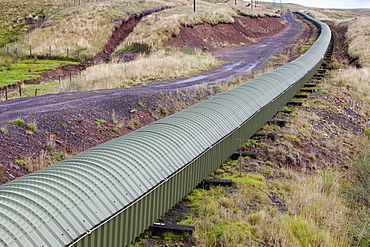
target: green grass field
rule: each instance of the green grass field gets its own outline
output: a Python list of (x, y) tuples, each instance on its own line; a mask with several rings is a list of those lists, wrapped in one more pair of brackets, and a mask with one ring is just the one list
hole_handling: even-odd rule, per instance
[(16, 82), (23, 81), (27, 81), (33, 79), (38, 79), (41, 73), (49, 70), (55, 68), (70, 64), (79, 64), (79, 62), (75, 61), (50, 60), (26, 59), (24, 60), (20, 60), (7, 64), (3, 64), (3, 65), (0, 71), (0, 88), (9, 85), (14, 85), (18, 83)]

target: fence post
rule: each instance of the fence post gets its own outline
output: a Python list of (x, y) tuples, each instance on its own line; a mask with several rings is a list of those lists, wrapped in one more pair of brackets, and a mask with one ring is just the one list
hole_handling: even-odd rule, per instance
[(8, 89), (9, 88), (5, 87), (5, 99), (8, 100)]
[(49, 54), (50, 58), (52, 54), (51, 50), (51, 46), (49, 46)]
[(69, 49), (67, 47), (67, 59), (69, 56)]
[(35, 89), (35, 96), (37, 96), (38, 89)]
[(32, 57), (32, 46), (30, 44), (30, 57)]
[(20, 99), (22, 96), (22, 92), (21, 85), (19, 85), (19, 91)]
[(71, 73), (69, 74), (70, 78), (70, 83), (72, 83), (72, 77)]

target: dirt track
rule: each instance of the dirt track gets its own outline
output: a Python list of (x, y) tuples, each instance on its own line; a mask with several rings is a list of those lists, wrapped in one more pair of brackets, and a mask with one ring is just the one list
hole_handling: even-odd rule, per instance
[(173, 89), (174, 87), (185, 88), (190, 88), (205, 85), (212, 85), (241, 76), (246, 73), (254, 69), (256, 69), (267, 62), (272, 55), (277, 53), (285, 46), (292, 43), (295, 36), (301, 31), (302, 25), (301, 23), (294, 20), (292, 16), (288, 14), (284, 14), (283, 17), (289, 23), (285, 29), (277, 34), (269, 37), (262, 38), (261, 41), (253, 45), (237, 47), (230, 47), (216, 50), (214, 54), (219, 60), (228, 61), (225, 65), (200, 74), (195, 76), (166, 83), (157, 84), (155, 85), (152, 84), (148, 87), (155, 87), (165, 89)]
[(240, 76), (253, 69), (257, 68), (268, 61), (272, 54), (276, 53), (286, 45), (291, 43), (293, 39), (301, 30), (301, 23), (297, 22), (289, 15), (285, 15), (285, 19), (290, 23), (283, 31), (271, 37), (264, 38), (255, 45), (247, 46), (226, 48), (215, 51), (216, 58), (227, 61), (226, 64), (218, 68), (190, 77), (169, 82), (138, 87), (117, 89), (99, 90), (84, 92), (65, 93), (16, 99), (3, 102), (0, 103), (0, 122), (11, 120), (18, 117), (23, 117), (26, 115), (32, 115), (49, 111), (61, 110), (66, 109), (70, 112), (72, 108), (77, 109), (82, 109), (87, 105), (99, 105), (104, 108), (103, 102), (109, 99), (127, 97), (134, 94), (139, 96), (144, 93), (145, 94), (158, 91), (158, 89), (170, 89), (191, 88), (203, 85), (212, 85), (233, 78)]
[[(283, 31), (273, 36), (261, 39), (259, 43), (249, 46), (227, 48), (214, 51), (215, 56), (228, 62), (223, 66), (195, 76), (165, 83), (148, 85), (139, 87), (58, 94), (8, 100), (0, 103), (0, 127), (6, 127), (10, 134), (0, 134), (0, 169), (3, 173), (3, 178), (0, 177), (0, 182), (15, 178), (28, 173), (24, 167), (15, 163), (15, 160), (26, 156), (35, 159), (39, 158), (41, 150), (45, 150), (48, 143), (53, 142), (54, 147), (49, 153), (62, 152), (72, 155), (131, 131), (164, 116), (211, 96), (212, 92), (205, 93), (192, 89), (192, 97), (181, 97), (182, 102), (180, 107), (174, 107), (172, 97), (176, 96), (179, 89), (187, 89), (206, 84), (215, 84), (242, 75), (251, 70), (258, 68), (268, 61), (271, 56), (278, 53), (286, 45), (292, 43), (293, 39), (301, 30), (302, 24), (293, 20), (290, 16), (284, 16), (289, 23)], [(26, 127), (8, 123), (16, 118), (23, 119), (26, 123), (36, 122), (39, 130), (32, 134), (26, 134)], [(116, 121), (132, 128), (117, 129)], [(99, 124), (95, 122), (102, 119), (108, 122)], [(140, 122), (134, 125), (133, 122)]]

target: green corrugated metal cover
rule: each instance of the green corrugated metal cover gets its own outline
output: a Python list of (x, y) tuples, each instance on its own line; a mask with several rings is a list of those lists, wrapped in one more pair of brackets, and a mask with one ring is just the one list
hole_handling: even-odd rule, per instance
[[(263, 107), (269, 106), (274, 99), (279, 97), (320, 63), (330, 41), (331, 33), (326, 25), (322, 25), (322, 32), (318, 39), (305, 55), (280, 68), (192, 107), (186, 110), (156, 122), (124, 136), (103, 144), (37, 172), (33, 173), (0, 186), (0, 246), (63, 246), (69, 244), (81, 235), (108, 219), (114, 214), (127, 207), (137, 199), (180, 170), (187, 164), (207, 150), (212, 150), (213, 145), (237, 129)], [(135, 226), (128, 234), (133, 237), (147, 226)], [(216, 152), (210, 152), (219, 159), (225, 155)], [(135, 221), (139, 215), (133, 215), (130, 220)], [(160, 212), (164, 210), (156, 208), (150, 211)], [(133, 212), (139, 209), (133, 208)]]

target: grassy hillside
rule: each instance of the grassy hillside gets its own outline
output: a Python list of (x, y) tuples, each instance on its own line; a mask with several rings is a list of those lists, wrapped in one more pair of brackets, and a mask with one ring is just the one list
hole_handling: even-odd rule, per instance
[[(345, 49), (348, 44), (347, 52), (352, 62), (355, 61), (357, 66), (348, 66), (349, 61), (338, 62), (338, 69), (333, 72), (333, 78), (338, 84), (352, 89), (355, 94), (362, 100), (363, 100), (368, 104), (370, 104), (370, 82), (368, 78), (370, 65), (370, 47), (364, 44), (370, 43), (370, 17), (366, 16), (359, 16), (352, 13), (345, 13), (341, 15), (344, 11), (330, 10), (311, 10), (307, 12), (318, 18), (333, 22), (335, 26), (341, 29), (349, 29), (345, 34), (346, 43), (340, 49)], [(361, 107), (361, 114), (368, 117), (370, 116), (370, 109), (367, 107)], [(339, 18), (335, 17), (338, 15), (340, 16)]]
[(63, 8), (71, 1), (67, 0), (28, 0), (16, 1), (8, 0), (4, 0), (0, 2), (0, 6), (2, 18), (0, 20), (0, 45), (2, 46), (6, 43), (13, 40), (17, 39), (25, 33), (28, 28), (40, 21), (43, 16), (51, 15), (59, 10), (57, 9)]
[[(193, 3), (185, 0), (168, 1), (162, 0), (148, 1), (150, 0), (141, 0), (139, 4), (132, 1), (112, 0), (107, 0), (65, 8), (50, 16), (43, 26), (25, 37), (15, 44), (11, 46), (13, 50), (17, 48), (19, 53), (27, 53), (31, 45), (34, 54), (48, 54), (50, 46), (54, 55), (65, 56), (68, 48), (71, 54), (80, 53), (91, 57), (100, 51), (117, 26), (119, 26), (134, 16), (147, 11), (158, 9), (164, 6), (168, 6), (172, 8), (168, 10), (159, 12), (149, 17), (147, 21), (140, 23), (133, 34), (118, 49), (125, 47), (129, 43), (139, 41), (156, 47), (161, 46), (173, 35), (179, 34), (180, 24), (187, 25), (193, 25), (205, 22), (213, 24), (233, 22), (232, 16), (266, 14), (271, 15), (275, 15), (273, 8), (269, 5), (260, 5), (258, 10), (246, 8), (244, 4), (239, 2), (237, 6), (230, 2), (226, 3), (209, 3), (206, 1), (197, 1), (197, 13), (193, 12)], [(29, 8), (23, 6), (23, 12), (19, 13), (19, 16), (25, 15), (26, 12), (34, 12), (32, 3)]]
[(187, 5), (172, 9), (159, 13), (150, 16), (140, 23), (132, 34), (121, 45), (118, 49), (123, 48), (129, 44), (138, 40), (155, 48), (161, 48), (171, 37), (179, 34), (180, 28), (181, 25), (192, 26), (203, 23), (215, 24), (222, 23), (234, 23), (233, 17), (248, 16), (279, 16), (270, 4), (259, 4), (257, 8), (246, 7), (245, 3), (238, 1), (237, 6), (234, 5), (233, 1), (218, 3), (203, 1), (197, 1), (196, 12), (194, 13), (192, 4), (187, 3)]
[[(54, 81), (43, 84), (37, 87), (39, 94), (99, 89), (104, 88), (126, 87), (140, 83), (167, 78), (173, 78), (190, 75), (222, 64), (209, 54), (185, 50), (180, 51), (164, 48), (164, 44), (172, 37), (179, 33), (181, 25), (190, 26), (202, 23), (208, 23), (213, 24), (234, 22), (233, 17), (250, 16), (278, 16), (271, 4), (259, 4), (257, 8), (246, 7), (245, 3), (238, 1), (236, 6), (233, 2), (215, 1), (197, 1), (196, 12), (193, 11), (193, 2), (184, 0), (169, 1), (163, 0), (141, 0), (139, 5), (134, 1), (111, 0), (84, 3), (64, 5), (65, 2), (58, 2), (54, 7), (47, 5), (39, 15), (47, 15), (47, 20), (38, 28), (31, 33), (24, 36), (24, 30), (17, 36), (20, 40), (9, 44), (1, 50), (0, 65), (3, 75), (0, 79), (0, 86), (16, 84), (21, 80), (25, 81), (39, 78), (39, 74), (50, 67), (44, 66), (40, 69), (33, 69), (41, 66), (36, 56), (54, 57), (52, 64), (56, 67), (91, 58), (101, 51), (116, 29), (131, 19), (144, 14), (153, 13), (144, 18), (136, 27), (129, 37), (118, 46), (114, 55), (123, 51), (138, 52), (133, 48), (135, 44), (143, 45), (153, 52), (149, 55), (139, 57), (138, 61), (123, 64), (120, 60), (115, 60), (110, 63), (90, 68), (78, 78), (82, 83), (76, 83), (68, 79), (63, 80), (60, 84)], [(25, 5), (21, 4), (22, 8), (18, 15), (23, 17), (27, 13), (34, 13), (41, 6), (46, 6), (46, 2), (39, 6), (37, 1)], [(35, 85), (23, 86), (23, 96), (33, 96), (35, 91)], [(147, 64), (161, 64), (163, 68), (159, 74), (150, 68), (155, 68)], [(19, 7), (13, 2), (6, 2), (10, 7), (17, 11)], [(142, 75), (138, 72), (142, 66), (146, 66), (147, 73)], [(5, 19), (12, 19), (10, 12), (4, 12)], [(9, 98), (18, 97), (17, 92), (9, 93)], [(19, 18), (19, 24), (25, 23), (26, 18)], [(41, 17), (34, 17), (34, 22)], [(30, 53), (34, 59), (29, 59)]]

